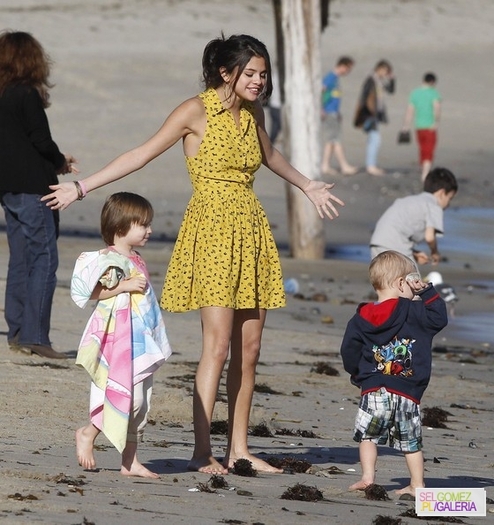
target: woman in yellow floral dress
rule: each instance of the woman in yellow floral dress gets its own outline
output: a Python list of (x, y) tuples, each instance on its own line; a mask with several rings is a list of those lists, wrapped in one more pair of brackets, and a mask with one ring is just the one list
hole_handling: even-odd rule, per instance
[[(187, 468), (211, 474), (226, 474), (237, 458), (249, 459), (256, 470), (275, 473), (280, 471), (250, 453), (247, 444), (248, 425), (262, 334), (267, 310), (284, 306), (285, 300), (278, 252), (264, 211), (253, 191), (254, 175), (262, 163), (283, 179), (301, 189), (312, 202), (322, 218), (339, 216), (334, 204), (344, 203), (329, 191), (334, 185), (309, 179), (296, 170), (270, 143), (264, 124), (264, 114), (259, 97), (269, 97), (272, 90), (270, 58), (264, 44), (247, 34), (211, 40), (203, 52), (204, 92), (183, 102), (171, 113), (157, 133), (142, 145), (119, 156), (101, 170), (76, 184), (69, 182), (52, 186), (53, 193), (43, 198), (52, 209), (63, 209), (88, 192), (125, 176), (139, 169), (182, 139), (186, 162), (194, 191), (185, 213), (166, 276), (160, 305), (167, 310), (179, 313), (200, 308), (203, 339), (201, 356), (196, 374), (193, 403), (195, 450)], [(222, 463), (213, 457), (210, 440), (210, 426), (221, 375), (229, 356), (227, 387), (229, 410), (229, 428), (227, 449)]]

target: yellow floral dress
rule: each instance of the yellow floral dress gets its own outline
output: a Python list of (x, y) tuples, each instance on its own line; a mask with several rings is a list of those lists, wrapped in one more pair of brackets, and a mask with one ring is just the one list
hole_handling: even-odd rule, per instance
[(205, 106), (207, 118), (207, 126), (198, 154), (194, 157), (185, 157), (193, 188), (193, 194), (187, 207), (168, 268), (160, 303), (162, 308), (174, 312), (183, 312), (209, 306), (217, 306), (238, 309), (258, 308), (267, 309), (282, 307), (285, 303), (281, 269), (277, 248), (264, 211), (253, 190), (254, 174), (261, 165), (262, 157), (257, 133), (253, 105), (245, 103), (241, 110), (239, 130), (230, 111), (224, 108), (215, 89), (209, 89), (199, 95)]

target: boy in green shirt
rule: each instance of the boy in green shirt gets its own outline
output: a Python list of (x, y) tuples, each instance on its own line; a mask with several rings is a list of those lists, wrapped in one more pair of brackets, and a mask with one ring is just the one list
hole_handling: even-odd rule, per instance
[(434, 73), (426, 73), (423, 78), (423, 82), (421, 86), (413, 90), (410, 94), (403, 129), (409, 130), (413, 119), (419, 151), (420, 163), (422, 167), (422, 171), (421, 180), (424, 181), (431, 168), (432, 162), (437, 141), (437, 129), (439, 121), (441, 105), (441, 96), (435, 87), (437, 79)]

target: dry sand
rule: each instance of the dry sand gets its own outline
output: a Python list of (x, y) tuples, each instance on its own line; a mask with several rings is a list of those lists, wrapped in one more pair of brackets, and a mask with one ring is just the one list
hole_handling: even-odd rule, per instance
[[(200, 343), (198, 314), (164, 314), (175, 355), (157, 372), (151, 418), (140, 453), (142, 461), (163, 475), (160, 482), (120, 477), (118, 455), (103, 437), (97, 455), (99, 473), (82, 472), (75, 460), (74, 430), (85, 422), (89, 387), (86, 373), (75, 367), (73, 358), (89, 311), (78, 310), (70, 300), (68, 287), (74, 261), (79, 252), (102, 246), (97, 236), (99, 210), (106, 193), (126, 189), (147, 195), (156, 207), (155, 241), (143, 251), (158, 292), (190, 189), (179, 146), (134, 176), (97, 192), (63, 213), (59, 281), (54, 304), (52, 336), (55, 347), (69, 355), (67, 362), (51, 362), (10, 352), (3, 335), (0, 341), (0, 429), (0, 516), (2, 523), (93, 524), (149, 523), (194, 524), (233, 523), (370, 525), (376, 515), (397, 517), (413, 505), (394, 496), (392, 491), (406, 483), (407, 475), (403, 457), (382, 446), (376, 480), (388, 490), (390, 501), (371, 501), (346, 489), (360, 476), (357, 447), (351, 438), (359, 391), (350, 385), (338, 355), (343, 330), (357, 303), (370, 297), (365, 263), (336, 260), (305, 262), (282, 257), (285, 276), (298, 278), (303, 298), (289, 297), (287, 308), (269, 313), (257, 383), (273, 392), (256, 392), (251, 424), (267, 423), (273, 437), (250, 437), (253, 451), (266, 457), (291, 457), (314, 464), (311, 473), (254, 477), (226, 476), (232, 490), (218, 489), (216, 493), (190, 492), (210, 477), (185, 471), (193, 444), (191, 428), (191, 392)], [(3, 0), (0, 6), (0, 26), (30, 31), (40, 39), (55, 61), (50, 122), (54, 137), (62, 149), (77, 156), (85, 176), (120, 152), (146, 139), (180, 100), (199, 91), (200, 58), (204, 44), (219, 33), (250, 32), (274, 47), (273, 22), (270, 2), (234, 1), (123, 1)], [(426, 68), (436, 70), (445, 102), (437, 161), (457, 173), (461, 186), (453, 207), (460, 216), (465, 207), (490, 207), (493, 199), (491, 129), (494, 114), (491, 93), (494, 4), (485, 0), (389, 1), (339, 0), (332, 5), (332, 25), (322, 36), (324, 69), (329, 69), (338, 55), (348, 52), (358, 61), (353, 74), (344, 80), (345, 145), (351, 162), (363, 163), (364, 137), (347, 124), (362, 80), (378, 58), (387, 57), (395, 64), (399, 92), (389, 101), (390, 125), (384, 128), (381, 164), (390, 171), (381, 181), (364, 175), (337, 179), (337, 193), (348, 203), (338, 220), (327, 224), (327, 238), (333, 249), (342, 244), (366, 245), (374, 220), (395, 197), (420, 190), (415, 147), (397, 148), (394, 137), (401, 124), (408, 91), (417, 84)], [(434, 487), (484, 487), (493, 499), (494, 463), (492, 438), (494, 337), (485, 327), (470, 335), (461, 320), (491, 319), (494, 308), (492, 284), (492, 253), (460, 252), (443, 252), (449, 260), (440, 267), (460, 296), (454, 320), (436, 339), (433, 377), (422, 407), (439, 407), (451, 413), (444, 429), (424, 427), (427, 486)], [(266, 208), (283, 255), (287, 241), (283, 184), (262, 169), (255, 187)], [(297, 483), (319, 488), (325, 499), (312, 503), (280, 499), (281, 494)], [(0, 231), (0, 296), (3, 303), (8, 250), (4, 231)], [(226, 419), (225, 387), (221, 386), (215, 419)], [(333, 366), (341, 375), (332, 377), (313, 371), (319, 362)], [(480, 243), (493, 237), (487, 223), (473, 234)], [(214, 437), (215, 454), (221, 458), (226, 436)], [(475, 525), (493, 521), (488, 517), (463, 519)], [(327, 301), (313, 301), (315, 293), (326, 295)], [(282, 436), (283, 428), (304, 435)], [(416, 523), (416, 518), (402, 517), (403, 523)], [(7, 329), (1, 318), (0, 335)]]

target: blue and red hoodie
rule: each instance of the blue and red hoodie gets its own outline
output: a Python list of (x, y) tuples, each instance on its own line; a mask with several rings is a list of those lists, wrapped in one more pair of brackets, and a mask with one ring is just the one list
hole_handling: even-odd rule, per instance
[(348, 323), (340, 350), (345, 370), (351, 375), (352, 382), (360, 386), (362, 395), (385, 387), (389, 392), (396, 393), (419, 403), (430, 379), (432, 360), (432, 338), (448, 324), (446, 304), (431, 284), (419, 293), (420, 300), (411, 300), (404, 298), (391, 299), (378, 303), (363, 303), (358, 306), (357, 312)]

